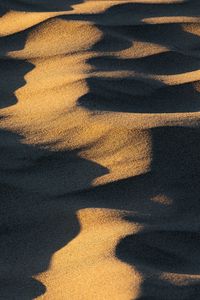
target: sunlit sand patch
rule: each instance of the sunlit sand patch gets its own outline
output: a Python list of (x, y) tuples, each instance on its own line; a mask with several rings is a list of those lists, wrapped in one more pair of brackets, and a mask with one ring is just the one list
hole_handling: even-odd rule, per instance
[(185, 274), (173, 273), (163, 272), (160, 276), (160, 278), (168, 282), (178, 286), (186, 286), (192, 284), (198, 284), (200, 279), (200, 275)]
[(188, 23), (190, 24), (185, 24), (181, 25), (182, 29), (186, 32), (193, 34), (196, 36), (200, 36), (200, 29), (197, 23), (190, 23), (192, 24)]
[(159, 194), (151, 198), (151, 202), (152, 201), (159, 204), (167, 206), (171, 205), (173, 203), (172, 199), (166, 196), (166, 195)]
[(162, 24), (169, 23), (167, 24), (174, 23), (197, 23), (199, 22), (199, 18), (198, 17), (194, 17), (178, 16), (173, 16), (167, 17), (169, 16), (165, 16), (163, 17), (158, 17), (146, 18), (142, 20), (144, 23), (149, 24)]
[[(106, 36), (106, 24), (121, 26), (125, 24), (148, 26), (155, 24), (179, 23), (183, 31), (199, 36), (199, 19), (194, 15), (177, 16), (177, 12), (162, 17), (158, 15), (152, 18), (137, 16), (129, 21), (124, 18), (120, 19), (120, 5), (133, 3), (140, 4), (165, 4), (166, 10), (169, 3), (182, 3), (186, 5), (191, 1), (166, 0), (94, 1), (86, 0), (81, 3), (72, 5), (72, 10), (52, 12), (8, 12), (0, 18), (0, 35), (9, 37), (4, 40), (7, 44), (1, 52), (4, 60), (8, 59), (13, 65), (8, 82), (11, 86), (13, 80), (20, 80), (11, 93), (16, 97), (16, 102), (1, 109), (0, 129), (5, 129), (10, 143), (6, 149), (2, 138), (2, 162), (9, 168), (17, 167), (11, 172), (3, 172), (4, 180), (9, 186), (14, 183), (20, 191), (32, 199), (32, 191), (38, 195), (30, 224), (28, 218), (31, 208), (27, 199), (20, 199), (20, 206), (24, 200), (28, 213), (25, 217), (19, 208), (19, 204), (12, 200), (12, 210), (19, 209), (18, 216), (20, 226), (26, 224), (28, 228), (38, 222), (50, 222), (51, 235), (60, 235), (53, 218), (49, 221), (46, 216), (50, 213), (56, 219), (54, 209), (64, 211), (68, 204), (68, 196), (72, 191), (75, 195), (82, 193), (87, 196), (84, 191), (92, 188), (95, 196), (96, 186), (106, 184), (108, 186), (97, 188), (103, 190), (109, 188), (109, 183), (113, 181), (117, 185), (121, 179), (131, 178), (135, 183), (134, 176), (150, 173), (146, 176), (139, 176), (139, 180), (150, 175), (155, 151), (150, 128), (166, 126), (199, 126), (200, 112), (168, 113), (140, 113), (117, 111), (92, 111), (78, 104), (78, 100), (89, 93), (92, 88), (88, 82), (89, 78), (120, 79), (139, 78), (143, 81), (156, 81), (156, 87), (180, 85), (191, 82), (196, 90), (199, 91), (200, 70), (191, 70), (188, 63), (188, 71), (178, 75), (172, 67), (168, 73), (163, 72), (155, 74), (142, 69), (138, 72), (131, 68), (120, 69), (120, 63), (129, 58), (143, 58), (171, 51), (177, 51), (181, 53), (182, 49), (175, 49), (173, 43), (166, 47), (157, 42), (155, 36), (149, 36), (149, 41), (128, 41), (124, 46), (123, 41), (127, 42), (127, 37), (121, 36), (119, 51), (109, 44), (105, 52), (93, 47)], [(184, 239), (184, 228), (195, 229), (199, 224), (188, 214), (183, 218), (178, 214), (175, 200), (168, 197), (170, 190), (144, 199), (155, 209), (155, 227), (144, 228), (135, 222), (131, 223), (125, 220), (133, 212), (116, 210), (109, 208), (82, 208), (87, 206), (75, 198), (76, 203), (71, 204), (68, 213), (80, 226), (80, 232), (67, 243), (64, 237), (62, 246), (48, 245), (48, 251), (51, 247), (45, 262), (41, 261), (43, 268), (38, 275), (28, 269), (28, 276), (32, 276), (43, 283), (47, 290), (39, 299), (78, 300), (99, 299), (134, 300), (144, 297), (143, 290), (146, 273), (151, 279), (156, 271), (144, 262), (148, 251), (141, 252), (144, 263), (137, 262), (132, 257), (133, 265), (119, 259), (116, 250), (117, 245), (127, 236), (136, 234), (145, 229), (150, 232), (154, 228), (158, 230), (182, 230)], [(178, 264), (175, 273), (166, 273), (156, 274), (156, 289), (162, 293), (162, 284), (171, 284), (172, 289), (168, 292), (173, 294), (173, 286), (191, 286), (195, 282), (199, 283), (199, 275), (183, 275)], [(107, 54), (119, 61), (111, 70), (100, 71), (90, 62), (93, 57), (102, 57)], [(35, 243), (27, 243), (17, 226), (13, 227), (13, 219), (9, 217), (10, 227), (5, 229), (5, 235), (10, 236), (9, 228), (13, 228), (26, 248), (27, 261), (32, 263), (34, 258), (27, 248)], [(148, 214), (143, 214), (144, 207), (138, 195), (138, 216), (147, 224), (154, 212), (149, 209)], [(32, 65), (29, 71), (25, 68), (21, 75), (15, 77), (19, 60)], [(109, 13), (115, 5), (119, 16), (116, 24), (112, 23)], [(66, 194), (65, 205), (58, 208), (60, 197)], [(31, 167), (26, 174), (23, 169), (26, 160)], [(198, 49), (190, 49), (190, 55), (198, 56)], [(117, 200), (114, 191), (107, 203)], [(66, 233), (73, 231), (73, 223), (66, 229)], [(155, 188), (147, 183), (150, 195)], [(162, 224), (161, 215), (164, 211), (166, 221)], [(162, 268), (163, 261), (156, 261), (158, 268)], [(74, 218), (74, 212), (73, 205), (79, 207)], [(156, 239), (153, 233), (151, 241), (153, 246)], [(197, 187), (193, 187), (195, 191), (194, 196), (199, 195)], [(134, 194), (130, 193), (130, 201), (134, 201)], [(23, 269), (23, 254), (19, 265)], [(58, 170), (58, 164), (62, 172), (51, 175)], [(104, 21), (98, 26), (106, 15), (109, 19)], [(41, 251), (46, 255), (41, 242)], [(11, 35), (19, 32), (15, 39)], [(152, 256), (151, 261), (155, 263), (156, 258)], [(180, 186), (173, 186), (184, 192)], [(150, 92), (147, 98), (152, 101)], [(126, 181), (124, 181), (124, 190), (126, 190)], [(47, 233), (44, 229), (44, 240)], [(11, 274), (13, 279), (18, 275)], [(168, 253), (164, 253), (164, 257), (168, 257)], [(186, 208), (181, 204), (182, 211)], [(46, 270), (50, 258), (50, 265)]]
[[(109, 173), (100, 177), (94, 179), (92, 183), (94, 186), (108, 182), (129, 177), (134, 176), (148, 172), (150, 168), (152, 155), (151, 153), (152, 149), (151, 140), (151, 133), (147, 131), (139, 131), (119, 130), (117, 127), (115, 130), (111, 130), (108, 134), (103, 137), (92, 147), (86, 151), (80, 153), (82, 157), (83, 157), (99, 163), (100, 164), (105, 167), (106, 166), (110, 171)], [(113, 146), (111, 150), (109, 147), (111, 140)]]
[[(79, 299), (107, 299), (126, 300), (137, 299), (140, 293), (140, 287), (142, 280), (140, 273), (134, 268), (122, 262), (115, 257), (115, 248), (120, 239), (131, 233), (136, 233), (142, 228), (137, 224), (129, 223), (123, 220), (124, 212), (106, 209), (97, 209), (90, 208), (80, 210), (76, 213), (81, 227), (79, 235), (63, 248), (53, 255), (49, 268), (46, 272), (34, 277), (40, 280), (47, 288), (47, 292), (37, 299), (63, 299), (63, 297), (76, 300)], [(59, 286), (55, 283), (59, 281)]]
[[(0, 36), (5, 36), (13, 34), (22, 31), (48, 19), (58, 14), (53, 12), (43, 13), (22, 12), (12, 11), (8, 11), (4, 16), (0, 17)], [(16, 20), (17, 18), (18, 22), (16, 24)]]
[[(101, 31), (94, 26), (90, 22), (84, 21), (69, 21), (62, 19), (58, 18), (54, 18), (40, 24), (29, 32), (24, 49), (17, 51), (11, 51), (7, 54), (12, 57), (25, 57), (30, 59), (35, 57), (37, 58), (42, 57), (43, 59), (46, 57), (51, 57), (57, 55), (66, 54), (72, 54), (75, 52), (82, 52), (88, 49), (100, 39), (102, 35)], [(52, 45), (49, 48), (49, 42)], [(84, 40), (82, 37), (84, 33)]]
[(191, 71), (179, 74), (162, 75), (156, 74), (149, 74), (141, 73), (134, 71), (121, 71), (115, 70), (117, 71), (105, 71), (93, 72), (93, 75), (100, 78), (134, 78), (138, 78), (146, 80), (151, 79), (157, 80), (160, 81), (160, 86), (162, 86), (162, 83), (168, 85), (176, 85), (181, 84), (188, 83), (200, 80), (200, 70)]
[(200, 82), (198, 81), (199, 82), (194, 82), (193, 87), (194, 85), (195, 90), (200, 93)]
[[(39, 23), (55, 17), (66, 15), (85, 14), (89, 14), (102, 13), (113, 6), (122, 4), (122, 1), (118, 0), (108, 0), (104, 1), (84, 0), (83, 2), (72, 4), (70, 10), (62, 11), (50, 11), (46, 12), (41, 11), (35, 12), (19, 11), (12, 9), (0, 17), (0, 36), (4, 36), (16, 33), (17, 32), (22, 31), (35, 25)], [(169, 17), (169, 21), (167, 17), (160, 18), (156, 17), (157, 18), (147, 18), (142, 21), (149, 23), (159, 23), (178, 22), (193, 22), (197, 21), (198, 23), (198, 18), (180, 17)], [(180, 4), (185, 2), (185, 0), (142, 0), (144, 1), (136, 0), (123, 0), (123, 4), (128, 4), (132, 3), (139, 4)], [(16, 24), (16, 18), (18, 21)]]
[(145, 42), (133, 41), (132, 44), (132, 46), (127, 49), (117, 52), (113, 53), (113, 55), (122, 59), (122, 58), (126, 59), (133, 58), (137, 58), (146, 57), (155, 54), (157, 54), (169, 51), (170, 50), (166, 47), (162, 46), (158, 44), (149, 43)]

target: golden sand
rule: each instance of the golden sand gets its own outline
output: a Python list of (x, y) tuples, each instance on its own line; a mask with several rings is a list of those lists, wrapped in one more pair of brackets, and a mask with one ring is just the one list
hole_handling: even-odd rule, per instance
[(0, 85), (1, 219), (0, 273), (1, 277), (0, 299), (105, 300), (191, 300), (200, 298), (199, 279), (200, 270), (199, 207), (200, 138), (199, 123), (200, 116), (199, 59), (200, 29), (199, 25), (200, 5), (197, 0), (140, 0), (98, 0), (44, 0), (40, 1), (26, 0), (11, 0), (0, 4)]

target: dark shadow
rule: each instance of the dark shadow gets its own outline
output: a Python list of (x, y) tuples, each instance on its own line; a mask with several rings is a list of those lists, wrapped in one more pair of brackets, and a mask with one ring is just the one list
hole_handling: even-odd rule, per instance
[(0, 92), (0, 109), (13, 105), (17, 103), (17, 98), (15, 95), (15, 91), (26, 84), (26, 82), (24, 78), (25, 74), (26, 74), (34, 68), (33, 64), (23, 60), (18, 60), (6, 59), (0, 61), (0, 81), (1, 85)]
[(82, 0), (42, 0), (38, 1), (32, 0), (27, 0), (17, 1), (11, 0), (7, 0), (5, 1), (1, 1), (0, 6), (0, 16), (11, 10), (21, 11), (32, 12), (45, 12), (62, 11), (66, 11), (73, 10), (72, 6), (74, 5), (82, 2)]
[[(189, 83), (174, 85), (167, 85), (160, 81), (150, 78), (154, 75), (163, 75), (167, 76), (187, 73), (199, 70), (200, 66), (199, 61), (200, 54), (199, 49), (200, 39), (198, 35), (185, 31), (180, 24), (144, 24), (143, 19), (147, 17), (172, 16), (194, 16), (200, 13), (196, 3), (192, 1), (178, 4), (128, 4), (116, 5), (99, 15), (91, 16), (97, 27), (102, 33), (103, 38), (93, 46), (92, 51), (99, 53), (87, 61), (92, 68), (91, 75), (87, 80), (89, 92), (81, 97), (78, 101), (78, 105), (82, 106), (92, 111), (105, 111), (140, 113), (165, 113), (188, 112), (196, 112), (200, 110), (200, 94), (195, 88), (193, 83)], [(166, 48), (163, 52), (138, 58), (120, 58), (116, 52), (128, 49), (137, 42), (144, 42), (157, 44)], [(127, 72), (127, 75), (119, 75), (116, 78), (104, 77), (99, 72)], [(119, 25), (126, 20), (133, 19), (138, 18), (135, 24), (129, 24)], [(62, 18), (69, 18), (67, 15)], [(132, 72), (138, 75), (131, 75)], [(113, 23), (109, 23), (110, 18)], [(131, 17), (127, 18), (130, 13)]]
[[(69, 151), (53, 152), (37, 147), (26, 145), (21, 142), (21, 137), (10, 132), (1, 130), (0, 134), (1, 138), (4, 142), (0, 145), (1, 157), (0, 162), (1, 166), (0, 170), (1, 178), (1, 205), (0, 228), (1, 240), (0, 251), (1, 255), (0, 262), (0, 269), (2, 281), (0, 294), (5, 295), (5, 299), (32, 299), (45, 292), (45, 287), (39, 282), (31, 277), (48, 269), (50, 260), (53, 253), (64, 246), (76, 236), (79, 232), (79, 225), (76, 215), (76, 210), (82, 207), (74, 196), (70, 196), (70, 192), (91, 188), (91, 184), (92, 180), (109, 172), (107, 169), (87, 160), (78, 157), (77, 151)], [(63, 200), (59, 199), (59, 194), (68, 193)]]
[[(34, 65), (24, 59), (13, 59), (7, 56), (8, 53), (12, 51), (17, 51), (23, 49), (25, 45), (28, 34), (31, 31), (28, 29), (5, 37), (0, 37), (0, 109), (17, 103), (17, 99), (15, 95), (16, 90), (25, 85), (26, 81), (25, 82), (24, 76), (34, 68)], [(2, 16), (7, 12), (11, 10), (30, 12), (62, 11), (73, 10), (72, 6), (82, 2), (82, 0), (60, 0), (56, 1), (52, 0), (42, 0), (36, 3), (38, 1), (31, 0), (15, 1), (10, 0), (6, 1), (0, 1), (0, 16)], [(32, 29), (38, 25), (36, 25), (31, 28)]]
[(6, 8), (1, 5), (3, 4), (0, 4), (0, 17), (1, 17), (5, 14), (7, 13), (7, 9)]
[(147, 18), (172, 17), (197, 17), (200, 15), (200, 11), (199, 4), (198, 0), (185, 0), (184, 2), (176, 3), (143, 3), (133, 3), (117, 4), (106, 10), (105, 12), (97, 14), (81, 14), (83, 15), (76, 14), (72, 16), (65, 16), (65, 18), (72, 18), (75, 20), (85, 20), (93, 22), (98, 25), (105, 25), (107, 26), (112, 25), (116, 26), (121, 25), (135, 25), (139, 24), (144, 25)]
[[(94, 67), (96, 71), (100, 72), (105, 71), (134, 71), (138, 73), (144, 73), (148, 75), (154, 74), (155, 75), (173, 75), (185, 73), (194, 71), (198, 70), (200, 66), (199, 59), (188, 56), (185, 56), (179, 53), (173, 52), (163, 52), (165, 53), (156, 54), (146, 57), (131, 59), (120, 59), (115, 57), (109, 56), (102, 56), (95, 58), (89, 60), (88, 62)], [(126, 47), (123, 48), (126, 49)]]
[(164, 86), (161, 82), (150, 79), (145, 81), (144, 79), (129, 78), (109, 79), (103, 78), (91, 78), (87, 80), (90, 91), (78, 100), (78, 105), (82, 106), (92, 111), (104, 111), (140, 113), (161, 113), (196, 112), (200, 111), (200, 93), (194, 88), (193, 83), (188, 83), (175, 86)]
[(26, 83), (24, 76), (33, 69), (34, 69), (34, 65), (26, 60), (18, 59), (13, 59), (7, 56), (9, 52), (23, 49), (25, 45), (28, 31), (23, 31), (25, 32), (15, 34), (7, 37), (0, 37), (0, 109), (13, 105), (17, 103), (17, 98), (15, 95), (16, 90), (25, 85)]
[[(166, 271), (184, 274), (197, 274), (199, 270), (199, 257), (198, 224), (194, 223), (199, 214), (199, 186), (198, 182), (200, 170), (200, 133), (198, 128), (167, 127), (152, 129), (153, 158), (151, 173), (90, 189), (93, 179), (108, 173), (107, 169), (95, 163), (79, 157), (77, 151), (63, 151), (59, 152), (47, 150), (47, 144), (42, 147), (23, 144), (21, 136), (10, 132), (1, 130), (0, 134), (2, 138), (0, 163), (1, 185), (1, 230), (2, 242), (0, 247), (1, 259), (1, 294), (6, 299), (32, 299), (45, 292), (45, 286), (31, 277), (48, 269), (50, 260), (54, 252), (67, 244), (78, 234), (80, 229), (75, 211), (85, 208), (96, 207), (128, 210), (126, 220), (144, 225), (144, 231), (133, 236), (128, 236), (119, 243), (116, 252), (118, 258), (134, 266), (142, 273), (144, 280), (142, 287), (140, 300), (161, 299), (187, 299), (198, 298), (200, 285), (178, 286), (171, 284), (160, 278), (149, 278), (144, 269), (144, 265), (160, 273)], [(190, 84), (172, 87), (153, 80), (146, 80), (144, 86), (140, 78), (111, 79), (109, 84), (107, 78), (99, 79), (94, 76), (87, 81), (91, 92), (79, 100), (79, 104), (93, 110), (87, 103), (88, 99), (94, 99), (93, 94), (102, 96), (101, 89), (105, 88), (105, 93), (113, 103), (106, 110), (140, 112), (169, 112), (182, 111), (191, 104), (190, 111), (198, 111), (198, 94)], [(123, 29), (119, 26), (106, 26), (110, 22), (117, 25), (122, 17), (128, 20), (127, 14), (141, 24), (144, 17), (180, 15), (191, 16), (199, 16), (198, 4), (192, 8), (192, 1), (179, 5), (147, 5), (135, 4), (116, 6), (104, 13), (94, 16), (73, 16), (74, 20), (84, 18), (89, 21), (94, 19), (103, 33), (103, 39), (94, 46), (92, 51), (100, 51), (104, 57), (104, 51), (118, 51), (129, 48), (134, 40), (130, 35), (135, 31), (136, 40), (153, 42), (152, 34), (139, 36), (140, 29), (127, 26)], [(1, 77), (2, 83), (1, 107), (7, 107), (17, 102), (13, 92), (25, 84), (24, 75), (34, 67), (28, 61), (12, 60), (6, 57), (6, 52), (23, 49), (26, 38), (26, 31), (18, 34), (0, 39), (2, 45), (0, 67), (2, 71), (6, 68), (5, 75)], [(111, 56), (104, 66), (101, 57), (89, 61), (95, 71), (106, 70), (143, 70), (147, 73), (154, 74), (158, 73), (159, 64), (163, 63), (161, 71), (162, 75), (166, 65), (166, 74), (171, 74), (168, 68), (168, 63), (175, 64), (181, 55), (178, 51), (174, 54), (163, 54), (157, 57), (158, 61), (155, 68), (151, 57), (142, 59), (125, 61)], [(32, 11), (45, 11), (47, 2), (42, 0), (42, 6), (38, 7), (31, 1), (21, 1), (19, 5), (8, 1), (5, 9), (1, 10), (1, 15), (8, 9)], [(48, 10), (64, 10), (69, 9), (78, 1), (48, 1)], [(187, 61), (183, 54), (183, 65), (177, 64), (177, 72), (194, 71), (199, 63), (194, 57)], [(197, 36), (184, 32), (179, 25), (172, 24), (176, 34), (180, 33), (181, 37), (180, 41), (188, 38), (197, 45), (198, 40)], [(169, 206), (151, 200), (159, 194), (163, 194), (173, 200)], [(159, 43), (173, 50), (175, 37), (168, 34), (168, 38), (163, 37)], [(126, 89), (131, 91), (128, 107), (122, 108)], [(171, 101), (158, 105), (159, 99), (168, 95), (174, 95)], [(105, 110), (101, 103), (97, 103), (94, 109)], [(144, 31), (154, 27), (142, 24)], [(116, 91), (116, 106), (111, 95)], [(154, 95), (150, 100), (151, 104), (147, 103), (149, 94)], [(125, 40), (119, 30), (126, 31)], [(182, 96), (188, 95), (183, 105)], [(132, 97), (141, 97), (140, 101)], [(10, 80), (9, 85), (4, 77)], [(192, 68), (188, 67), (192, 61)], [(119, 91), (123, 91), (123, 98)]]
[[(180, 286), (161, 279), (160, 274), (167, 272), (176, 274), (197, 275), (200, 273), (200, 236), (198, 228), (198, 224), (200, 207), (200, 188), (199, 184), (200, 168), (200, 128), (170, 127), (160, 128), (152, 129), (153, 157), (151, 172), (146, 177), (142, 176), (143, 182), (143, 187), (150, 200), (157, 195), (164, 195), (168, 197), (172, 200), (171, 204), (167, 206), (152, 201), (154, 207), (147, 204), (149, 209), (149, 215), (141, 220), (134, 216), (126, 218), (131, 222), (136, 222), (140, 221), (144, 226), (144, 230), (137, 234), (128, 236), (120, 241), (116, 250), (116, 254), (119, 259), (133, 265), (142, 274), (144, 281), (142, 285), (140, 300), (145, 299), (198, 299), (200, 295), (200, 286), (199, 282), (190, 280), (187, 285)], [(141, 201), (141, 210), (146, 211), (145, 203)], [(163, 210), (159, 209), (156, 214), (157, 206), (163, 206)], [(143, 198), (142, 192), (141, 199)]]
[[(0, 294), (3, 299), (33, 299), (45, 293), (46, 287), (37, 280), (31, 278), (35, 275), (48, 269), (50, 260), (53, 253), (65, 245), (79, 233), (79, 225), (75, 214), (77, 204), (70, 201), (56, 201), (56, 195), (70, 189), (70, 191), (91, 187), (92, 180), (108, 172), (108, 170), (92, 162), (79, 158), (76, 151), (60, 152), (53, 152), (35, 147), (26, 145), (21, 142), (22, 137), (18, 135), (2, 129), (0, 133), (2, 143), (0, 147), (1, 156), (0, 166), (1, 181), (0, 185), (1, 195), (0, 232), (1, 236), (0, 257), (0, 271), (1, 275), (0, 286)], [(9, 52), (23, 49), (29, 30), (25, 31), (8, 36), (0, 38), (0, 79), (1, 83), (0, 96), (0, 108), (8, 107), (17, 103), (15, 92), (26, 83), (24, 76), (35, 67), (26, 60), (8, 58)], [(23, 2), (12, 2), (6, 1), (4, 6), (1, 2), (0, 15), (11, 9), (16, 9), (30, 11), (35, 11), (35, 3), (31, 1), (24, 3), (29, 6), (20, 6)], [(71, 9), (71, 5), (81, 1), (56, 1), (43, 1), (42, 6), (38, 7), (38, 11), (46, 10), (45, 4), (48, 4), (48, 10), (54, 10), (56, 4), (57, 10)]]

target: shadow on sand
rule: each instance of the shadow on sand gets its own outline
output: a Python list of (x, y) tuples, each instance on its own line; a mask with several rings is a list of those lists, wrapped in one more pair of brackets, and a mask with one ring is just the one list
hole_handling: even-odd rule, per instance
[[(76, 215), (77, 210), (89, 207), (99, 207), (134, 211), (133, 216), (127, 216), (127, 221), (144, 224), (144, 230), (138, 234), (129, 236), (121, 240), (116, 249), (116, 256), (121, 260), (133, 265), (142, 273), (144, 281), (142, 286), (140, 299), (197, 299), (200, 293), (199, 285), (177, 286), (157, 276), (148, 277), (148, 270), (157, 273), (168, 272), (182, 274), (198, 274), (200, 252), (198, 225), (195, 220), (199, 217), (199, 198), (200, 190), (198, 182), (200, 170), (200, 133), (198, 128), (167, 127), (152, 129), (153, 158), (151, 172), (145, 175), (124, 180), (86, 191), (91, 187), (92, 180), (109, 172), (106, 168), (78, 156), (78, 151), (55, 152), (23, 144), (21, 136), (4, 130), (0, 132), (3, 141), (0, 145), (1, 157), (1, 232), (2, 242), (0, 247), (1, 257), (1, 294), (4, 299), (33, 299), (45, 292), (45, 287), (38, 281), (31, 278), (36, 274), (47, 270), (53, 253), (64, 246), (78, 234), (80, 230)], [(168, 100), (159, 106), (160, 92), (156, 91), (160, 83), (148, 81), (145, 85), (136, 79), (112, 80), (94, 78), (88, 80), (90, 92), (78, 101), (81, 104), (92, 110), (93, 101), (97, 101), (94, 108), (98, 110), (145, 112), (197, 111), (199, 97), (191, 85), (172, 87), (159, 87), (170, 94), (175, 102)], [(175, 37), (174, 32), (181, 35), (180, 44), (183, 39), (199, 40), (196, 36), (184, 32), (179, 25), (167, 25), (121, 28), (108, 28), (98, 25), (104, 36), (103, 40), (93, 47), (92, 51), (118, 51), (129, 48), (133, 39), (150, 42), (154, 39), (148, 32), (158, 28), (157, 36), (162, 36), (159, 44), (171, 47), (171, 42)], [(111, 57), (97, 58), (87, 62), (97, 71), (102, 70), (134, 69), (157, 73), (160, 64), (175, 64), (177, 58), (182, 57), (182, 64), (176, 65), (176, 72), (181, 73), (199, 68), (199, 63), (194, 57), (190, 58), (178, 53), (170, 53), (142, 59), (124, 60)], [(25, 84), (24, 75), (35, 67), (27, 61), (16, 61), (3, 58), (0, 62), (2, 86), (1, 103), (2, 108), (15, 104), (17, 100), (13, 92)], [(17, 35), (0, 39), (2, 47), (1, 57), (11, 50), (23, 49), (26, 39), (26, 35), (22, 38), (23, 42), (19, 45)], [(140, 8), (143, 16), (143, 7), (150, 9), (151, 5), (142, 6), (138, 4), (112, 8), (96, 19), (103, 19), (107, 14), (112, 16), (114, 10), (125, 11)], [(124, 108), (124, 99), (119, 92), (127, 90), (132, 90), (131, 99), (128, 108)], [(173, 201), (169, 206), (152, 200), (161, 193)], [(54, 10), (60, 4), (63, 10), (67, 9), (62, 4), (67, 2), (48, 1), (49, 9)], [(119, 30), (128, 30), (131, 42), (118, 35)], [(103, 85), (105, 94), (109, 93), (109, 100), (102, 104), (101, 86)], [(117, 97), (111, 95), (110, 87), (118, 86)], [(26, 1), (27, 11), (31, 11), (33, 1)], [(153, 93), (158, 93), (158, 99), (153, 96), (149, 97), (149, 90)], [(171, 36), (166, 30), (167, 26), (174, 29)], [(68, 8), (79, 1), (68, 1)], [(107, 36), (107, 31), (112, 32), (112, 40)], [(170, 69), (166, 68), (166, 74), (171, 74), (172, 65)], [(160, 72), (164, 72), (166, 65), (162, 65)], [(10, 1), (5, 6), (13, 9)], [(188, 98), (181, 99), (188, 92)], [(134, 87), (126, 89), (126, 84)], [(149, 101), (144, 96), (145, 90)], [(155, 69), (152, 67), (157, 59)], [(44, 9), (47, 1), (43, 1)], [(187, 15), (193, 15), (190, 10)]]
[[(200, 94), (194, 86), (194, 83), (187, 83), (174, 85), (168, 85), (158, 80), (151, 79), (155, 75), (168, 76), (179, 75), (199, 70), (200, 66), (199, 59), (200, 56), (199, 47), (200, 40), (199, 35), (185, 31), (181, 24), (145, 24), (144, 17), (179, 16), (194, 16), (200, 13), (198, 7), (195, 11), (195, 3), (187, 3), (178, 4), (131, 4), (115, 5), (102, 14), (95, 15), (96, 27), (103, 33), (102, 40), (93, 46), (92, 51), (99, 53), (87, 61), (92, 68), (91, 77), (87, 80), (89, 92), (81, 97), (78, 102), (79, 105), (93, 111), (107, 111), (141, 113), (165, 113), (188, 112), (196, 112), (200, 110)], [(152, 54), (142, 57), (143, 49), (145, 45), (141, 46), (141, 57), (135, 58), (120, 58), (119, 51), (126, 50), (138, 42), (143, 42), (147, 43), (147, 48), (151, 44), (162, 46), (164, 50), (160, 53)], [(100, 72), (126, 72), (126, 75), (120, 75), (114, 78), (110, 77), (103, 77), (99, 76)], [(135, 20), (127, 26), (122, 26), (119, 22), (127, 24), (125, 20)], [(108, 20), (113, 20), (109, 24)], [(64, 16), (65, 19), (70, 17)], [(131, 14), (131, 18), (127, 17)], [(134, 75), (130, 74), (134, 71)], [(188, 78), (192, 75), (188, 74)]]
[(25, 85), (26, 83), (24, 76), (33, 69), (34, 69), (34, 65), (29, 62), (25, 60), (21, 60), (13, 59), (7, 56), (8, 52), (16, 51), (24, 49), (26, 41), (27, 35), (27, 31), (13, 35), (6, 37), (0, 37), (0, 80), (1, 84), (0, 91), (0, 109), (13, 105), (17, 103), (17, 98), (15, 95), (16, 90)]
[(82, 2), (82, 0), (56, 0), (58, 1), (50, 0), (40, 0), (38, 4), (37, 1), (33, 0), (18, 1), (12, 0), (6, 0), (8, 1), (4, 1), (4, 3), (0, 3), (0, 16), (4, 15), (6, 13), (11, 10), (19, 11), (34, 12), (45, 12), (62, 11), (66, 11), (73, 10), (72, 6), (74, 5)]
[[(36, 147), (23, 144), (20, 136), (6, 131), (0, 132), (2, 142), (0, 146), (1, 154), (1, 167), (0, 171), (1, 175), (1, 234), (2, 240), (0, 248), (1, 256), (1, 277), (4, 278), (0, 285), (1, 289), (0, 294), (6, 299), (32, 299), (40, 295), (45, 292), (45, 287), (39, 282), (31, 277), (37, 274), (43, 272), (48, 269), (50, 260), (52, 256), (56, 251), (64, 246), (76, 236), (79, 232), (79, 224), (76, 217), (76, 211), (80, 206), (79, 202), (74, 196), (70, 196), (70, 191), (87, 188), (90, 188), (92, 180), (97, 177), (107, 173), (108, 170), (90, 161), (79, 158), (76, 151), (53, 152)], [(59, 200), (59, 194), (64, 194), (66, 195)]]
[[(152, 129), (153, 157), (152, 166), (150, 174), (141, 178), (143, 185), (142, 187), (146, 192), (147, 199), (154, 199), (156, 195), (163, 195), (171, 200), (169, 205), (160, 204), (152, 201), (152, 207), (147, 203), (141, 201), (141, 217), (145, 210), (149, 210), (149, 217), (143, 218), (143, 220), (133, 217), (126, 218), (131, 222), (140, 222), (144, 224), (144, 230), (137, 234), (128, 236), (119, 242), (116, 250), (116, 254), (118, 258), (134, 266), (143, 276), (143, 282), (140, 300), (149, 299), (188, 299), (197, 299), (200, 295), (200, 286), (198, 280), (187, 280), (181, 285), (162, 279), (160, 275), (164, 272), (179, 275), (185, 274), (188, 279), (190, 275), (198, 275), (200, 272), (200, 234), (199, 234), (200, 188), (198, 183), (200, 174), (200, 128), (167, 127)], [(156, 207), (161, 206), (157, 210)]]
[[(23, 144), (21, 136), (5, 130), (0, 130), (1, 141), (0, 146), (1, 152), (0, 165), (1, 181), (0, 185), (1, 193), (1, 215), (0, 230), (2, 243), (0, 247), (1, 257), (0, 270), (1, 274), (0, 289), (0, 294), (3, 299), (33, 299), (45, 292), (46, 288), (38, 281), (32, 278), (35, 274), (45, 271), (48, 267), (52, 254), (65, 245), (79, 232), (79, 225), (76, 218), (74, 204), (70, 203), (65, 199), (64, 203), (57, 201), (56, 195), (65, 191), (69, 186), (71, 190), (83, 187), (89, 188), (93, 179), (108, 172), (108, 170), (92, 162), (79, 158), (76, 151), (54, 152)], [(33, 69), (34, 65), (25, 60), (17, 60), (7, 57), (8, 52), (23, 49), (25, 45), (28, 30), (9, 36), (0, 38), (0, 79), (1, 83), (0, 96), (0, 109), (5, 108), (18, 103), (14, 92), (27, 83), (23, 77)], [(81, 2), (79, 1), (56, 1), (43, 1), (38, 8), (30, 1), (26, 1), (26, 5), (22, 7), (15, 2), (7, 1), (5, 5), (1, 5), (1, 16), (11, 9), (30, 11), (46, 11), (46, 4), (50, 11), (71, 9), (71, 5)], [(49, 196), (53, 193), (53, 197)]]

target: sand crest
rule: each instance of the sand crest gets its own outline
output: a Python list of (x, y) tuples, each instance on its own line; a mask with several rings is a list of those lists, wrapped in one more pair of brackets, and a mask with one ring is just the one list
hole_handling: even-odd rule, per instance
[(0, 299), (21, 300), (35, 299), (60, 300), (191, 300), (200, 298), (200, 238), (199, 234), (200, 114), (200, 47), (200, 5), (198, 0), (97, 0), (41, 0), (9, 0), (0, 2), (0, 158), (1, 192)]

